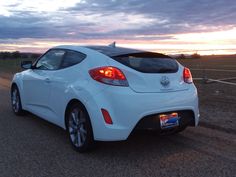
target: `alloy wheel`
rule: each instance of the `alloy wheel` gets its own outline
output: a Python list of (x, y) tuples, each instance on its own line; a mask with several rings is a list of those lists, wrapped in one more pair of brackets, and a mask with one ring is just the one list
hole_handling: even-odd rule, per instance
[(20, 106), (20, 99), (19, 94), (17, 88), (14, 88), (12, 92), (12, 106), (13, 110), (15, 113), (19, 112)]
[(70, 113), (69, 117), (68, 126), (69, 134), (72, 142), (74, 146), (78, 148), (83, 146), (85, 143), (87, 137), (86, 122), (86, 116), (84, 112), (79, 108), (74, 108)]

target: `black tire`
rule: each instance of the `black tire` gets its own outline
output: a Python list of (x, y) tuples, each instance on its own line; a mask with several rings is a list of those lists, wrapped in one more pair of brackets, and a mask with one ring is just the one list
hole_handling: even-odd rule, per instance
[(183, 131), (187, 128), (187, 126), (184, 126), (180, 127), (180, 128), (176, 130), (175, 134), (177, 134)]
[(161, 133), (161, 135), (172, 135), (177, 134), (183, 131), (188, 127), (186, 126), (181, 126), (183, 127), (179, 127), (171, 129), (163, 130)]
[(94, 141), (92, 128), (89, 116), (85, 108), (78, 102), (79, 103), (75, 103), (70, 106), (68, 112), (67, 110), (66, 121), (67, 131), (70, 142), (73, 148), (74, 149), (79, 152), (85, 152), (91, 150), (94, 146)]
[(11, 101), (12, 109), (15, 115), (20, 116), (24, 114), (26, 112), (22, 109), (21, 98), (20, 93), (18, 87), (15, 85), (13, 85), (11, 91)]

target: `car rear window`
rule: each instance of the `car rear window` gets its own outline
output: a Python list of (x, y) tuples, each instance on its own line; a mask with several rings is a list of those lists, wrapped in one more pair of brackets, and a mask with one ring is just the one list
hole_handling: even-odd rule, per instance
[(114, 59), (118, 62), (122, 63), (123, 64), (140, 72), (147, 73), (174, 73), (178, 71), (178, 64), (175, 60), (170, 57), (169, 56), (157, 53), (150, 53), (144, 52), (146, 53), (142, 53), (128, 54), (119, 56), (111, 57)]

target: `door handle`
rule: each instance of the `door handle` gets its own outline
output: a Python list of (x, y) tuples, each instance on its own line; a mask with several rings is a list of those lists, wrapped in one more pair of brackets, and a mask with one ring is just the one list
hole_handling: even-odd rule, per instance
[(48, 78), (46, 78), (45, 81), (47, 83), (51, 83), (51, 80)]

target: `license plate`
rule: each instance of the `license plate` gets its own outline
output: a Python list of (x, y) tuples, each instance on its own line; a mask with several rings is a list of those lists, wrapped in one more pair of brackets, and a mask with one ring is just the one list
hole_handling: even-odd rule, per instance
[(175, 113), (165, 114), (160, 114), (159, 117), (160, 121), (160, 125), (161, 129), (164, 129), (171, 128), (179, 126), (179, 122), (180, 116), (179, 118), (178, 113), (173, 112)]

